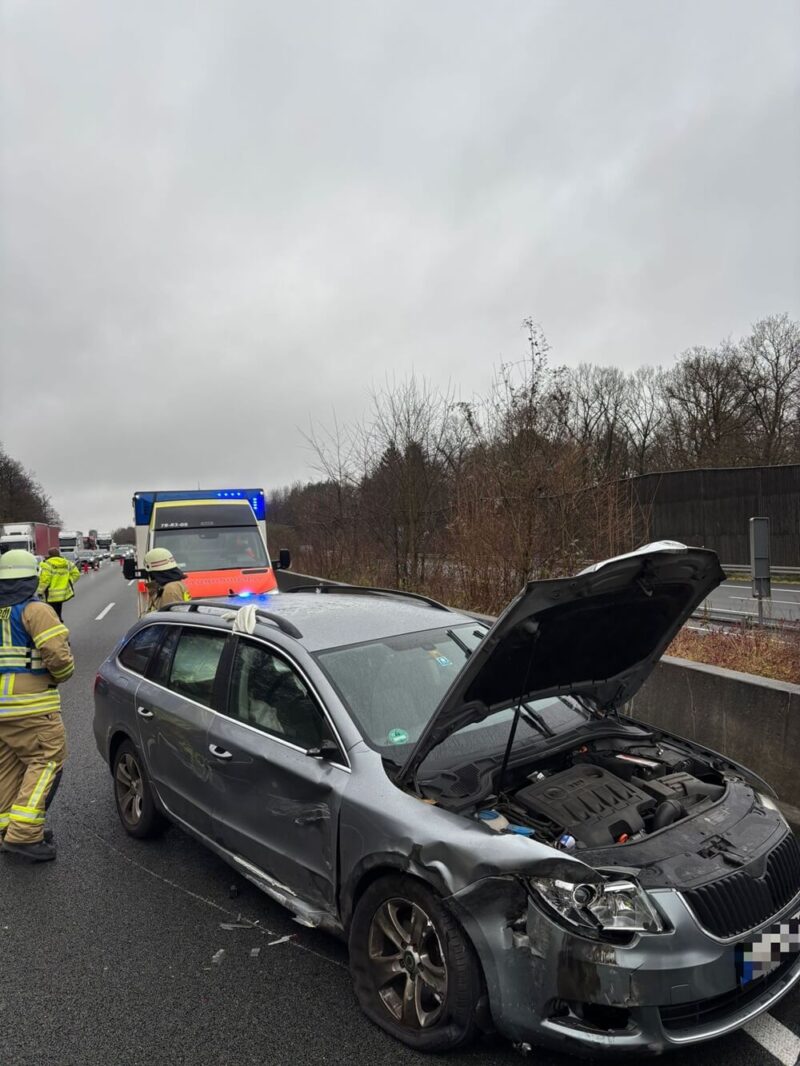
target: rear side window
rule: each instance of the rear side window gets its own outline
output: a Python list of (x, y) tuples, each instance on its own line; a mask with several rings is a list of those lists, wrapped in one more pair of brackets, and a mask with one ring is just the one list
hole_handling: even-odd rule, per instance
[(216, 673), (226, 640), (226, 634), (208, 630), (183, 628), (172, 658), (168, 686), (171, 690), (206, 706), (211, 706)]
[(128, 669), (138, 674), (145, 675), (151, 656), (163, 633), (164, 625), (150, 625), (138, 631), (128, 642), (119, 654), (119, 659), (122, 665)]

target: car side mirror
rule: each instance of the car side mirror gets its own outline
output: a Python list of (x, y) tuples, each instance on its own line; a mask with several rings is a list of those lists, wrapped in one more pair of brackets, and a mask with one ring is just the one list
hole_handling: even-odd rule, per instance
[(272, 567), (276, 570), (288, 570), (291, 566), (291, 553), (289, 549), (284, 548), (279, 550), (279, 556), (277, 560), (272, 559)]
[(136, 559), (129, 557), (124, 557), (122, 563), (123, 578), (127, 580), (132, 580), (137, 577), (136, 568)]
[(318, 747), (308, 749), (306, 753), (309, 757), (319, 760), (326, 761), (339, 761), (341, 757), (338, 745), (333, 740), (323, 740)]

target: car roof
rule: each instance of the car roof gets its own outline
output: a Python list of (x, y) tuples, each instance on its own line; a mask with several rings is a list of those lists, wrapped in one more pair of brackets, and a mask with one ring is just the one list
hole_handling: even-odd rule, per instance
[[(177, 605), (169, 613), (174, 620), (190, 610), (194, 618), (218, 622), (218, 612), (236, 610), (251, 604), (259, 611), (278, 616), (297, 629), (301, 637), (295, 637), (310, 653), (345, 645), (355, 644), (420, 631), (431, 630), (475, 622), (474, 618), (453, 610), (438, 608), (422, 603), (380, 594), (371, 595), (338, 593), (331, 595), (278, 593), (245, 598), (229, 597)], [(266, 619), (258, 620), (255, 632), (261, 636), (275, 636), (276, 624)], [(167, 614), (163, 611), (147, 615), (149, 621)]]

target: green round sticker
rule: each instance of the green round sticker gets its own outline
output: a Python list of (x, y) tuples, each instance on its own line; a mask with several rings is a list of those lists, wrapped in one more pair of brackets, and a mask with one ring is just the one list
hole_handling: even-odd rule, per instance
[(392, 728), (387, 735), (387, 740), (392, 744), (405, 744), (408, 740), (408, 734), (403, 728)]

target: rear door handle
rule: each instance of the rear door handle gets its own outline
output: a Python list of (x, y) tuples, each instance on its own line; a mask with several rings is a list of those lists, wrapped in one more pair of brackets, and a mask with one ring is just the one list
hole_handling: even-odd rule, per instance
[(146, 719), (151, 719), (154, 717), (154, 713), (142, 706), (138, 706), (137, 711), (138, 715)]
[(232, 758), (232, 753), (214, 744), (209, 744), (209, 751), (218, 759), (226, 760)]

